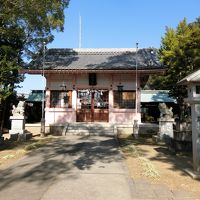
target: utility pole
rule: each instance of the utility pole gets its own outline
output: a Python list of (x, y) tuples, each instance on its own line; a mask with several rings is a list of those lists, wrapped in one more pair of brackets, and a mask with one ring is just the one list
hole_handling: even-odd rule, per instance
[(137, 120), (138, 107), (137, 109), (138, 103), (138, 99), (137, 101), (138, 95), (138, 91), (137, 93), (138, 87), (138, 76), (137, 72), (138, 66), (138, 43), (136, 43), (136, 52), (135, 56), (136, 54), (135, 59), (136, 64), (135, 67), (135, 97), (136, 95), (135, 102), (135, 117), (133, 127), (133, 136), (136, 138), (138, 138), (139, 129), (138, 118)]
[[(42, 111), (41, 126), (41, 132), (40, 136), (43, 137), (45, 136), (45, 114), (44, 116), (45, 112), (44, 114), (45, 104), (45, 86), (42, 93)], [(44, 87), (45, 85), (45, 80), (44, 73), (45, 57), (46, 49), (46, 45), (44, 44), (46, 44), (44, 41), (43, 46), (43, 53), (42, 68), (43, 84)]]
[(137, 118), (137, 111), (138, 113), (137, 106), (138, 102), (137, 97), (137, 93), (138, 83), (138, 79), (137, 81), (138, 77), (137, 69), (138, 67), (138, 59), (137, 61), (138, 57), (137, 59), (138, 54), (137, 56), (138, 50), (138, 43), (136, 43), (136, 58), (135, 56), (136, 66), (135, 73), (136, 77), (135, 88), (136, 92), (135, 90), (136, 94), (136, 98), (135, 113)]

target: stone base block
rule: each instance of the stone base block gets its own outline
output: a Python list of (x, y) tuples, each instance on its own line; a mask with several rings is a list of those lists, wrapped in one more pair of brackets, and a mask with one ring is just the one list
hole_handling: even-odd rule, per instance
[(20, 141), (21, 142), (26, 141), (32, 138), (32, 134), (28, 132), (22, 134), (21, 133), (19, 134), (20, 133), (15, 134), (11, 134), (10, 136), (10, 140), (15, 141)]
[(172, 149), (174, 150), (172, 151), (179, 152), (192, 152), (192, 142), (185, 141), (181, 141), (173, 139), (170, 139), (169, 147)]
[(60, 125), (61, 126), (57, 125), (51, 125), (50, 128), (50, 134), (58, 136), (61, 136), (64, 128), (66, 126)]
[(26, 140), (28, 140), (32, 138), (32, 133), (28, 132), (24, 133), (26, 134)]
[(159, 140), (163, 142), (167, 145), (171, 145), (171, 141), (173, 140), (173, 137), (171, 137), (167, 134), (163, 134), (159, 136)]
[(26, 141), (26, 134), (25, 133), (23, 134), (18, 134), (18, 140), (19, 142), (23, 142)]
[(10, 134), (10, 140), (15, 141), (19, 140), (18, 139), (18, 135), (20, 134), (16, 133), (14, 134)]
[(187, 174), (191, 176), (193, 179), (200, 180), (200, 173), (197, 172), (192, 169), (188, 169), (188, 168), (184, 170)]

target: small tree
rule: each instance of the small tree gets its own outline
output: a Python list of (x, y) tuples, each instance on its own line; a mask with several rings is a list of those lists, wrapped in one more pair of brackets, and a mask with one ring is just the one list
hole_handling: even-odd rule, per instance
[[(16, 26), (11, 26), (9, 27), (11, 32), (12, 33), (8, 34), (1, 32), (0, 37), (1, 44), (0, 49), (0, 94), (1, 114), (1, 121), (0, 132), (2, 132), (4, 124), (5, 113), (7, 108), (8, 103), (7, 100), (9, 96), (13, 94), (15, 86), (17, 86), (14, 84), (18, 83), (23, 80), (23, 76), (18, 74), (18, 71), (22, 62), (21, 57), (20, 57), (23, 44), (22, 38), (18, 29)], [(2, 26), (6, 27), (5, 23), (4, 26), (2, 21)]]
[[(47, 0), (43, 1), (39, 0), (0, 0), (0, 102), (5, 111), (5, 106), (6, 100), (13, 92), (16, 84), (23, 80), (22, 76), (18, 74), (19, 69), (24, 66), (24, 61), (32, 58), (42, 47), (44, 42), (47, 44), (53, 40), (53, 31), (64, 31), (64, 9), (69, 5), (69, 0)], [(1, 122), (1, 131), (3, 126), (3, 122)]]
[(153, 80), (151, 80), (151, 84), (157, 89), (166, 89), (170, 90), (170, 95), (176, 99), (179, 105), (180, 109), (180, 117), (181, 115), (181, 110), (183, 103), (184, 99), (186, 96), (187, 92), (185, 87), (177, 85), (177, 82), (198, 68), (200, 63), (200, 17), (196, 21), (190, 24), (187, 23), (186, 19), (183, 19), (178, 25), (176, 29), (174, 29), (167, 27), (164, 37), (162, 37), (161, 42), (161, 46), (159, 52), (160, 59), (163, 64), (167, 67), (165, 76), (153, 77)]

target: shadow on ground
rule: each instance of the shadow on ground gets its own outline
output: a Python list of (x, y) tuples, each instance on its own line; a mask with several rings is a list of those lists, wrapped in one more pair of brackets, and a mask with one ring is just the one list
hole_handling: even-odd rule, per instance
[(185, 171), (188, 169), (193, 169), (192, 164), (192, 153), (188, 153), (180, 152), (176, 154), (175, 153), (170, 151), (168, 147), (164, 146), (157, 146), (159, 147), (155, 147), (154, 150), (157, 151), (157, 155), (153, 157), (150, 158), (150, 160), (154, 160), (166, 163), (166, 162), (171, 164), (171, 168), (170, 169), (174, 171), (180, 171), (182, 175), (187, 176), (188, 176), (187, 172)]
[[(141, 137), (137, 139), (135, 139), (131, 136), (130, 136), (126, 138), (121, 138), (119, 139), (121, 148), (124, 149), (126, 154), (126, 148), (132, 145), (133, 147), (137, 149), (138, 154), (137, 156), (147, 157), (149, 160), (162, 162), (165, 163), (170, 163), (171, 168), (170, 169), (170, 170), (175, 171), (179, 171), (184, 176), (188, 175), (186, 172), (187, 169), (193, 169), (192, 164), (192, 153), (190, 152), (182, 152), (176, 153), (168, 148), (168, 146), (163, 143), (153, 143), (152, 138), (146, 137), (146, 138)], [(156, 154), (151, 155), (150, 151), (146, 150), (149, 148), (141, 148), (141, 145), (147, 146), (151, 146), (156, 152)], [(136, 157), (135, 156), (134, 152), (129, 151), (131, 152), (128, 152), (128, 156), (134, 155), (132, 156)]]
[(78, 136), (72, 139), (66, 137), (62, 137), (50, 142), (43, 147), (33, 151), (26, 156), (25, 158), (20, 160), (12, 166), (5, 170), (0, 170), (0, 190), (11, 186), (15, 184), (20, 184), (20, 182), (34, 182), (39, 185), (45, 184), (47, 182), (51, 180), (56, 179), (56, 176), (76, 171), (79, 172), (82, 170), (88, 170), (94, 166), (97, 162), (106, 163), (116, 162), (121, 160), (121, 157), (119, 153), (117, 148), (117, 144), (114, 138), (110, 137), (89, 137), (91, 138)]

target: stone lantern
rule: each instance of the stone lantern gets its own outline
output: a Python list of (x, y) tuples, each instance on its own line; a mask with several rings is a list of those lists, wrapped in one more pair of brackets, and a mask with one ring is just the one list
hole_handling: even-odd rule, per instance
[(195, 171), (199, 174), (200, 174), (200, 70), (199, 70), (195, 72), (186, 77), (177, 83), (183, 85), (187, 85), (188, 94), (188, 98), (185, 99), (185, 102), (189, 103), (191, 107), (192, 121), (192, 136), (193, 156), (193, 166)]

